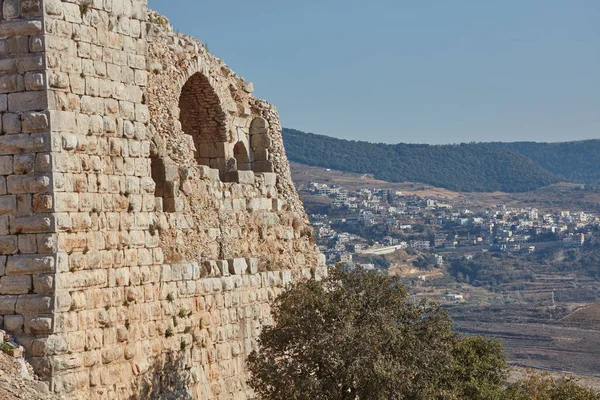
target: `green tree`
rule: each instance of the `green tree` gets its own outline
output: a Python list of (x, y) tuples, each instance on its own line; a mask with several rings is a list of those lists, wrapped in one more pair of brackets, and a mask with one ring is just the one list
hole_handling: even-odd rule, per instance
[(528, 371), (526, 379), (517, 382), (509, 386), (506, 391), (505, 400), (600, 400), (600, 393), (592, 389), (586, 388), (579, 385), (577, 381), (569, 377), (565, 377), (558, 379), (551, 376), (547, 373), (539, 374), (532, 371)]
[(455, 363), (453, 373), (449, 376), (452, 380), (449, 384), (453, 384), (461, 399), (486, 400), (504, 399), (504, 387), (509, 368), (506, 362), (502, 345), (497, 339), (489, 339), (479, 336), (470, 336), (459, 341), (453, 351)]
[[(375, 273), (368, 273), (360, 269), (349, 271), (337, 268), (323, 281), (308, 280), (296, 283), (276, 300), (273, 309), (274, 326), (264, 328), (260, 337), (260, 349), (249, 356), (248, 366), (251, 373), (250, 386), (265, 400), (324, 399), (457, 399), (477, 384), (483, 384), (487, 393), (493, 393), (505, 373), (501, 346), (496, 342), (474, 339), (462, 340), (451, 330), (451, 320), (443, 309), (430, 303), (414, 304), (397, 278)], [(463, 362), (472, 362), (470, 366), (460, 367)]]

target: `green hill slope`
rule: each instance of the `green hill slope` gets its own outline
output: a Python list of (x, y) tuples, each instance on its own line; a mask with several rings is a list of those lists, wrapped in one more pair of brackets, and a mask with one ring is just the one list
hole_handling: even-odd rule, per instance
[(508, 143), (489, 143), (493, 146), (518, 152), (525, 155), (547, 170), (566, 180), (584, 183), (596, 183), (600, 182), (600, 140), (586, 140), (580, 141), (553, 143), (520, 142)]
[(393, 145), (343, 140), (284, 128), (283, 136), (287, 154), (289, 159), (300, 163), (358, 173), (372, 173), (376, 178), (392, 182), (420, 182), (457, 191), (490, 191), (521, 192), (558, 182), (557, 176), (543, 168), (529, 158), (512, 150), (486, 144), (430, 145), (401, 144)]

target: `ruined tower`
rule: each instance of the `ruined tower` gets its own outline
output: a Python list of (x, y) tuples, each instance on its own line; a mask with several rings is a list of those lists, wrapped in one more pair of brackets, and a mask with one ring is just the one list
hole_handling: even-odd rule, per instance
[(255, 346), (260, 326), (270, 320), (270, 302), (290, 280), (323, 274), (324, 270), (305, 213), (292, 183), (275, 107), (252, 96), (252, 87), (195, 39), (174, 32), (165, 18), (147, 9), (145, 0), (0, 0), (0, 324), (24, 346), (37, 373), (49, 384), (51, 390), (68, 398), (140, 398), (162, 394), (201, 399), (250, 398), (244, 359)]

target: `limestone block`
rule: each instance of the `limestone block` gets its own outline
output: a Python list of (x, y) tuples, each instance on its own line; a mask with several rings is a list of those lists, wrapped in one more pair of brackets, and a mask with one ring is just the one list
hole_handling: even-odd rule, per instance
[(235, 286), (233, 278), (234, 277), (228, 276), (222, 278), (222, 283), (224, 292), (225, 291), (231, 291), (235, 289)]
[(256, 148), (253, 153), (253, 160), (256, 161), (268, 161), (269, 157), (269, 150), (265, 148)]
[(41, 37), (30, 36), (29, 41), (29, 48), (30, 52), (34, 53), (43, 51), (43, 42)]
[(254, 148), (262, 148), (269, 149), (271, 146), (272, 142), (270, 138), (267, 134), (253, 134), (251, 137), (251, 147)]
[[(19, 154), (14, 156), (13, 161), (13, 167), (14, 173), (20, 175), (33, 173), (34, 169), (36, 154)], [(17, 193), (16, 191), (12, 193)], [(10, 185), (9, 188), (10, 191)]]
[(276, 212), (282, 211), (283, 208), (286, 203), (286, 201), (282, 199), (273, 199), (272, 202), (272, 207), (273, 211), (278, 211)]
[(22, 276), (5, 276), (0, 278), (0, 295), (10, 295), (25, 294), (29, 293), (32, 288), (31, 275), (24, 275)]
[(241, 275), (245, 273), (248, 267), (247, 262), (246, 264), (246, 259), (242, 258), (234, 258), (236, 259), (232, 259), (228, 260), (229, 266), (229, 270), (230, 274), (235, 275)]
[(77, 120), (75, 112), (67, 111), (60, 111), (50, 110), (50, 119), (52, 126), (52, 130), (58, 132), (76, 132), (77, 126)]
[(280, 270), (281, 276), (281, 281), (284, 286), (291, 284), (292, 280), (292, 271), (290, 270), (282, 270), (281, 272)]
[(209, 176), (210, 180), (215, 181), (219, 181), (220, 179), (220, 173), (219, 169), (211, 168), (209, 170)]
[(270, 210), (272, 206), (272, 200), (267, 198), (253, 198), (248, 201), (247, 208), (247, 210), (251, 212), (259, 211)]
[(23, 326), (24, 319), (22, 315), (5, 315), (4, 318), (4, 329), (9, 332), (17, 332), (22, 330)]
[[(38, 71), (44, 68), (43, 55), (35, 55), (33, 54), (28, 56), (23, 55), (16, 60), (16, 67), (18, 72), (22, 74), (31, 71)], [(10, 97), (9, 99), (9, 105), (10, 103)]]
[(18, 74), (8, 75), (0, 76), (0, 93), (11, 93), (24, 91), (25, 87), (22, 75)]
[(33, 282), (34, 292), (37, 294), (48, 294), (53, 292), (54, 288), (54, 275), (33, 275)]
[(258, 259), (254, 258), (247, 258), (246, 260), (248, 265), (248, 269), (250, 274), (254, 274), (258, 273), (259, 261)]
[(25, 255), (13, 255), (8, 257), (6, 265), (6, 275), (16, 275), (39, 274), (54, 272), (55, 266), (55, 261), (53, 256)]
[(275, 186), (277, 182), (277, 174), (270, 172), (266, 172), (261, 175), (263, 175), (264, 183), (267, 186)]
[(6, 95), (0, 95), (0, 112), (4, 112), (7, 111), (8, 107), (8, 96)]
[(253, 170), (256, 172), (273, 172), (274, 168), (272, 163), (268, 161), (257, 161), (253, 162)]
[[(37, 72), (26, 72), (24, 79), (24, 83), (26, 90), (31, 91), (44, 89), (45, 86), (44, 81), (44, 74)], [(59, 86), (63, 86), (63, 88), (68, 88), (68, 78), (64, 75), (62, 75), (62, 85), (56, 85)], [(66, 83), (64, 81), (66, 77)]]
[(27, 91), (29, 92), (12, 93), (8, 95), (8, 110), (11, 112), (40, 111), (45, 109), (47, 107), (47, 103), (46, 92), (42, 91)]
[(40, 295), (21, 295), (18, 296), (15, 308), (15, 311), (20, 314), (48, 314), (52, 312), (52, 303), (53, 305), (52, 297), (48, 296)]
[[(4, 38), (9, 37), (31, 35), (38, 35), (42, 33), (42, 22), (33, 20), (22, 20), (24, 21), (4, 22), (0, 25), (0, 37)], [(16, 1), (14, 0), (6, 0), (9, 1)]]
[(2, 15), (3, 19), (7, 20), (16, 19), (20, 17), (20, 0), (5, 0), (2, 5)]
[(0, 215), (5, 214), (12, 214), (16, 213), (17, 208), (16, 201), (16, 197), (11, 195), (3, 195), (5, 196), (0, 196)]
[(18, 250), (17, 239), (17, 237), (13, 235), (9, 235), (11, 236), (0, 236), (0, 254), (7, 255), (15, 254)]
[(11, 37), (6, 40), (8, 45), (8, 49), (9, 53), (14, 54), (24, 54), (28, 53), (29, 37), (27, 36), (18, 36), (16, 37)]
[(16, 134), (21, 133), (21, 120), (18, 114), (11, 113), (7, 113), (2, 116), (2, 122), (3, 132), (9, 134)]
[[(70, 393), (82, 388), (87, 387), (89, 383), (89, 371), (84, 370), (58, 376), (53, 376), (53, 383), (55, 392), (60, 393)], [(61, 3), (64, 4), (70, 4), (68, 3)]]
[(36, 335), (39, 334), (47, 334), (52, 333), (52, 318), (48, 316), (40, 317), (42, 316), (36, 316), (32, 318), (25, 321), (25, 331)]
[(11, 296), (8, 295), (4, 296), (0, 296), (0, 315), (4, 315), (13, 314), (15, 311), (17, 296)]
[(45, 9), (48, 15), (58, 16), (62, 16), (62, 2), (59, 0), (46, 0), (44, 6), (45, 4)]
[(9, 155), (24, 152), (46, 152), (50, 151), (50, 135), (45, 131), (44, 133), (8, 135), (0, 136), (0, 155)]
[(35, 193), (47, 191), (50, 187), (50, 180), (49, 176), (44, 175), (30, 176), (27, 175), (23, 176), (16, 175), (12, 175), (7, 178), (8, 191), (15, 194), (24, 193)]
[(255, 180), (254, 173), (253, 171), (247, 171), (237, 170), (239, 171), (223, 172), (223, 182), (230, 182), (244, 184), (254, 184)]
[(136, 122), (146, 123), (149, 121), (150, 117), (149, 108), (145, 105), (140, 104), (136, 104), (135, 107)]
[(260, 226), (275, 226), (279, 224), (280, 220), (277, 214), (270, 212), (262, 212), (264, 213), (259, 213), (257, 216), (257, 221), (259, 225)]
[(60, 355), (53, 357), (54, 368), (58, 371), (62, 371), (67, 370), (79, 368), (83, 365), (82, 360), (82, 356), (79, 354), (67, 354), (63, 355)]
[(24, 113), (22, 116), (22, 129), (24, 133), (41, 132), (49, 130), (48, 117), (45, 113), (35, 112), (31, 112), (29, 113)]
[(224, 260), (218, 260), (217, 259), (216, 264), (219, 269), (222, 276), (229, 276), (230, 274), (229, 269), (229, 265), (228, 261)]

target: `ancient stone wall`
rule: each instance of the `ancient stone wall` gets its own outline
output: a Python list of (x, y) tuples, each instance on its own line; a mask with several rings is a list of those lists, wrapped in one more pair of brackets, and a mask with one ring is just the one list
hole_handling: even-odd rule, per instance
[(269, 304), (290, 280), (322, 273), (322, 262), (311, 236), (306, 216), (292, 183), (281, 137), (281, 128), (275, 107), (252, 96), (252, 85), (235, 74), (197, 40), (174, 32), (165, 18), (147, 9), (145, 0), (3, 0), (0, 26), (2, 135), (0, 141), (0, 323), (25, 346), (38, 374), (48, 381), (53, 391), (72, 398), (136, 398), (168, 393), (185, 398), (251, 398), (246, 384), (245, 357), (255, 346), (260, 326), (270, 320)]
[(0, 0), (0, 108), (1, 122), (0, 151), (0, 322), (6, 330), (16, 333), (21, 341), (27, 348), (34, 364), (40, 366), (44, 364), (42, 346), (45, 339), (54, 329), (54, 298), (57, 239), (55, 232), (52, 165), (51, 152), (52, 148), (48, 116), (48, 97), (45, 67), (42, 7), (40, 1)]

